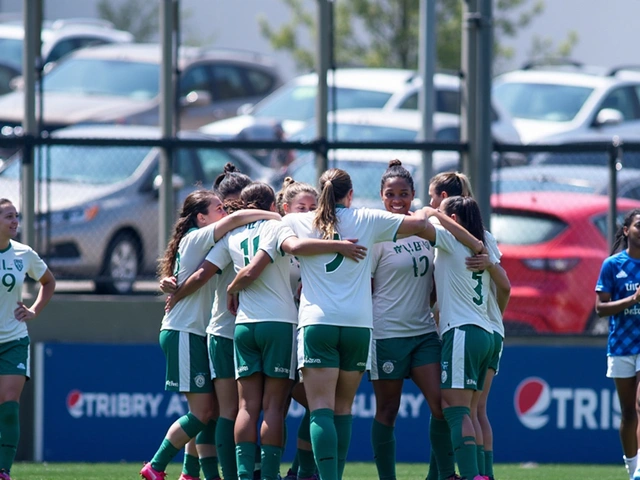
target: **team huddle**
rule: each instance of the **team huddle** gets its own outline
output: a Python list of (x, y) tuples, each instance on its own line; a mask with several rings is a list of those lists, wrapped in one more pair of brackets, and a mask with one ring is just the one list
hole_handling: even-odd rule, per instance
[(254, 182), (228, 164), (211, 191), (201, 189), (187, 196), (159, 269), (161, 289), (168, 294), (159, 340), (166, 357), (165, 389), (185, 393), (190, 411), (171, 425), (158, 451), (139, 473), (147, 480), (164, 479), (167, 465), (182, 448), (186, 448), (181, 480), (204, 479), (280, 479), (281, 456), (286, 441), (285, 418), (292, 398), (306, 410), (297, 433), (297, 454), (285, 479), (342, 479), (351, 437), (351, 406), (365, 370), (374, 388), (377, 408), (370, 436), (379, 479), (395, 479), (395, 425), (404, 378), (411, 378), (425, 395), (432, 415), (428, 428), (432, 447), (428, 480), (493, 478), (493, 445), (485, 406), (491, 382), (498, 369), (504, 334), (502, 315), (510, 293), (509, 279), (499, 264), (500, 253), (493, 238), (485, 229), (465, 175), (457, 173), (438, 174), (430, 184), (431, 206), (410, 212), (415, 193), (412, 175), (395, 159), (381, 178), (381, 198), (386, 210), (351, 208), (354, 192), (347, 171), (328, 169), (319, 180), (319, 189), (287, 178), (277, 196), (267, 184)]

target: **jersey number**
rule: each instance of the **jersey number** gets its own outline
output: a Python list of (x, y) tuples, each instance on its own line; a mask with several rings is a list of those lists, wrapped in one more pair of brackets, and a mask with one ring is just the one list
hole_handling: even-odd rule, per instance
[[(331, 261), (325, 264), (325, 273), (332, 273), (338, 269), (344, 260), (344, 256), (338, 253)], [(340, 236), (338, 233), (334, 233), (333, 240), (340, 240)]]
[(472, 273), (472, 278), (477, 281), (477, 285), (474, 287), (474, 291), (477, 293), (478, 297), (471, 297), (474, 303), (479, 306), (483, 304), (482, 283), (482, 275), (484, 271), (478, 271)]
[(2, 278), (2, 286), (7, 287), (7, 291), (10, 292), (12, 291), (16, 284), (16, 278), (13, 274), (9, 273), (6, 273)]
[(254, 237), (252, 243), (252, 251), (249, 251), (249, 240), (248, 238), (244, 240), (239, 244), (243, 252), (244, 258), (244, 265), (247, 266), (250, 262), (250, 261), (255, 255), (258, 249), (259, 243), (259, 235)]
[[(414, 277), (421, 277), (425, 275), (427, 273), (429, 265), (428, 259), (426, 256), (422, 256), (417, 259), (413, 258), (412, 257), (413, 263)], [(419, 265), (421, 264), (424, 263), (424, 267), (422, 271), (420, 273), (419, 270)]]

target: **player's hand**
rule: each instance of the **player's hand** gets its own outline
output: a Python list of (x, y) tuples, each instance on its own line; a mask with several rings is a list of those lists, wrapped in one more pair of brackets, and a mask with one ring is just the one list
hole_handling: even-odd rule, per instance
[(227, 307), (230, 312), (235, 316), (237, 315), (238, 305), (239, 307), (239, 301), (238, 294), (227, 294)]
[(467, 257), (466, 256), (465, 262), (467, 269), (473, 271), (482, 271), (488, 269), (494, 265), (490, 262), (489, 255), (485, 253)]
[(347, 239), (339, 242), (338, 252), (345, 257), (355, 261), (356, 262), (365, 258), (366, 257), (367, 249), (365, 246), (357, 244), (358, 239)]
[(174, 293), (177, 288), (177, 280), (175, 276), (168, 276), (170, 277), (165, 277), (161, 279), (159, 285), (160, 289), (163, 293), (167, 293), (169, 294)]
[(165, 302), (165, 307), (164, 309), (165, 313), (169, 313), (176, 303), (174, 296), (170, 294), (166, 297)]
[(17, 302), (18, 306), (14, 311), (14, 316), (18, 321), (25, 322), (30, 320), (36, 317), (36, 312), (26, 306), (23, 302)]

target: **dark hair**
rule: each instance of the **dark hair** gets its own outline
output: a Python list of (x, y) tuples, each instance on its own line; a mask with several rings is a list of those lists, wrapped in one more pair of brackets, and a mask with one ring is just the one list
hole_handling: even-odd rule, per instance
[(397, 159), (389, 161), (388, 168), (382, 176), (381, 181), (381, 185), (380, 189), (382, 193), (385, 183), (389, 180), (393, 178), (401, 178), (405, 180), (409, 186), (411, 191), (415, 192), (413, 179), (411, 173), (406, 169), (402, 166), (402, 162)]
[(251, 183), (252, 181), (249, 176), (246, 175), (239, 172), (234, 164), (229, 161), (224, 167), (223, 173), (219, 174), (214, 181), (212, 188), (222, 201), (231, 195), (236, 195), (240, 193), (242, 189)]
[(632, 221), (635, 216), (640, 215), (640, 209), (637, 208), (630, 211), (625, 217), (622, 225), (617, 230), (611, 251), (611, 255), (618, 253), (628, 248), (628, 238), (624, 231), (625, 227), (628, 229), (631, 225)]
[(456, 214), (460, 224), (465, 228), (475, 237), (484, 243), (484, 228), (480, 210), (478, 204), (472, 197), (452, 196), (445, 199), (440, 207), (446, 215), (450, 216)]
[(276, 196), (276, 206), (280, 215), (284, 216), (286, 212), (285, 212), (283, 207), (285, 204), (290, 205), (294, 198), (298, 195), (303, 193), (313, 195), (317, 202), (318, 195), (318, 191), (310, 184), (302, 182), (297, 182), (291, 177), (286, 177), (283, 182), (283, 186)]
[(200, 213), (207, 215), (212, 199), (216, 197), (215, 193), (209, 190), (202, 189), (190, 193), (185, 199), (177, 221), (174, 226), (172, 236), (168, 244), (163, 257), (159, 263), (158, 274), (161, 278), (172, 275), (179, 246), (181, 240), (191, 228), (197, 228), (197, 215)]
[(244, 188), (243, 188), (240, 194), (240, 198), (229, 202), (229, 210), (235, 211), (243, 209), (249, 209), (270, 210), (271, 205), (275, 203), (275, 194), (272, 188), (267, 184), (260, 182), (253, 182)]
[(457, 172), (444, 172), (436, 175), (431, 179), (430, 184), (434, 186), (435, 191), (439, 196), (445, 191), (449, 197), (456, 196), (473, 197), (473, 194), (470, 182), (468, 178), (465, 174)]
[(313, 222), (313, 227), (319, 231), (324, 239), (333, 239), (338, 221), (336, 213), (336, 205), (338, 200), (343, 200), (352, 189), (352, 183), (349, 174), (343, 170), (335, 168), (326, 171), (322, 174), (319, 180), (320, 194), (318, 201), (318, 207), (315, 212), (315, 216)]

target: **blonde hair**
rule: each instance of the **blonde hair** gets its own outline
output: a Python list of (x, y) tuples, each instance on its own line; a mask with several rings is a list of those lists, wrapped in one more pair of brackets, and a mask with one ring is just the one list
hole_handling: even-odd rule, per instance
[(454, 196), (473, 197), (473, 194), (470, 182), (468, 178), (465, 174), (458, 172), (445, 172), (435, 175), (431, 180), (430, 185), (433, 185), (436, 194), (440, 195), (444, 192), (446, 192), (448, 196)]
[(352, 183), (349, 174), (344, 170), (333, 168), (324, 172), (319, 179), (320, 193), (318, 200), (318, 204), (313, 222), (313, 227), (321, 233), (323, 239), (333, 239), (338, 221), (336, 213), (336, 207), (337, 201), (345, 198), (352, 189)]
[(284, 206), (286, 204), (290, 206), (292, 201), (300, 194), (308, 194), (313, 195), (317, 202), (318, 196), (318, 191), (310, 184), (301, 182), (297, 182), (291, 177), (285, 177), (282, 188), (276, 195), (276, 206), (279, 213), (283, 216), (285, 215)]

